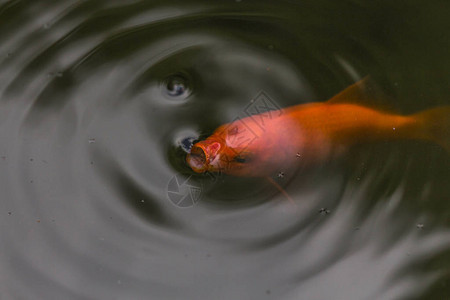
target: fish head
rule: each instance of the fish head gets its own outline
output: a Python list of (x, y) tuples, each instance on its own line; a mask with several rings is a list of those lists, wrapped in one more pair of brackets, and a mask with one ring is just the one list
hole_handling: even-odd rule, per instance
[(241, 125), (235, 123), (231, 123), (220, 127), (208, 138), (193, 145), (190, 152), (187, 156), (186, 160), (191, 169), (197, 173), (210, 172), (219, 172), (232, 175), (249, 176), (256, 173), (254, 169), (257, 156), (258, 149), (253, 149), (250, 144), (246, 142), (254, 139), (253, 133)]
[(240, 152), (233, 148), (228, 146), (222, 141), (214, 137), (210, 137), (193, 145), (190, 152), (187, 156), (186, 161), (193, 171), (197, 173), (212, 172), (219, 172), (232, 175), (243, 175), (239, 173), (245, 173), (250, 154), (247, 152)]

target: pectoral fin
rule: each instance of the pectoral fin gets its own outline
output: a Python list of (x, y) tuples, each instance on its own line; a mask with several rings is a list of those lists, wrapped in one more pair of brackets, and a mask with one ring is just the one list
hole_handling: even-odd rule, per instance
[(286, 198), (289, 202), (294, 208), (298, 206), (297, 205), (287, 192), (276, 182), (270, 177), (266, 177), (266, 179), (280, 191)]

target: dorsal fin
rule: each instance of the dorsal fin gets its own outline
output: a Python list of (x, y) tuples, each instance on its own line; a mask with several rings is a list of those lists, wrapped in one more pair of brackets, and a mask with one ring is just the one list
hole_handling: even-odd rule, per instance
[(361, 100), (363, 100), (367, 98), (369, 94), (370, 90), (370, 83), (369, 85), (370, 77), (368, 76), (364, 77), (364, 78), (348, 87), (331, 98), (331, 99), (326, 102), (330, 104), (345, 103), (358, 103), (365, 102)]
[(347, 103), (361, 105), (374, 108), (388, 112), (393, 110), (392, 107), (392, 98), (389, 96), (378, 86), (371, 80), (370, 76), (365, 76), (364, 78), (348, 87), (334, 96), (329, 100), (325, 103), (332, 104), (342, 104)]

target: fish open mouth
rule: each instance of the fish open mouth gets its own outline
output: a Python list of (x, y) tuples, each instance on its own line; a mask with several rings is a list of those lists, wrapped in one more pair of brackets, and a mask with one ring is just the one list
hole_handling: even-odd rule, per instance
[(207, 171), (209, 162), (208, 154), (207, 156), (205, 149), (198, 145), (194, 145), (191, 149), (191, 151), (187, 156), (187, 162), (189, 165), (195, 172), (200, 173)]

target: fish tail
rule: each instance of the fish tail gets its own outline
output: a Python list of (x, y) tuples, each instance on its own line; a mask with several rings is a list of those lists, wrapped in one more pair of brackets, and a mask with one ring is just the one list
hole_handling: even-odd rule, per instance
[(413, 117), (419, 126), (422, 138), (432, 141), (438, 144), (443, 147), (446, 151), (450, 153), (450, 106), (442, 106), (440, 107), (432, 108), (413, 115)]

